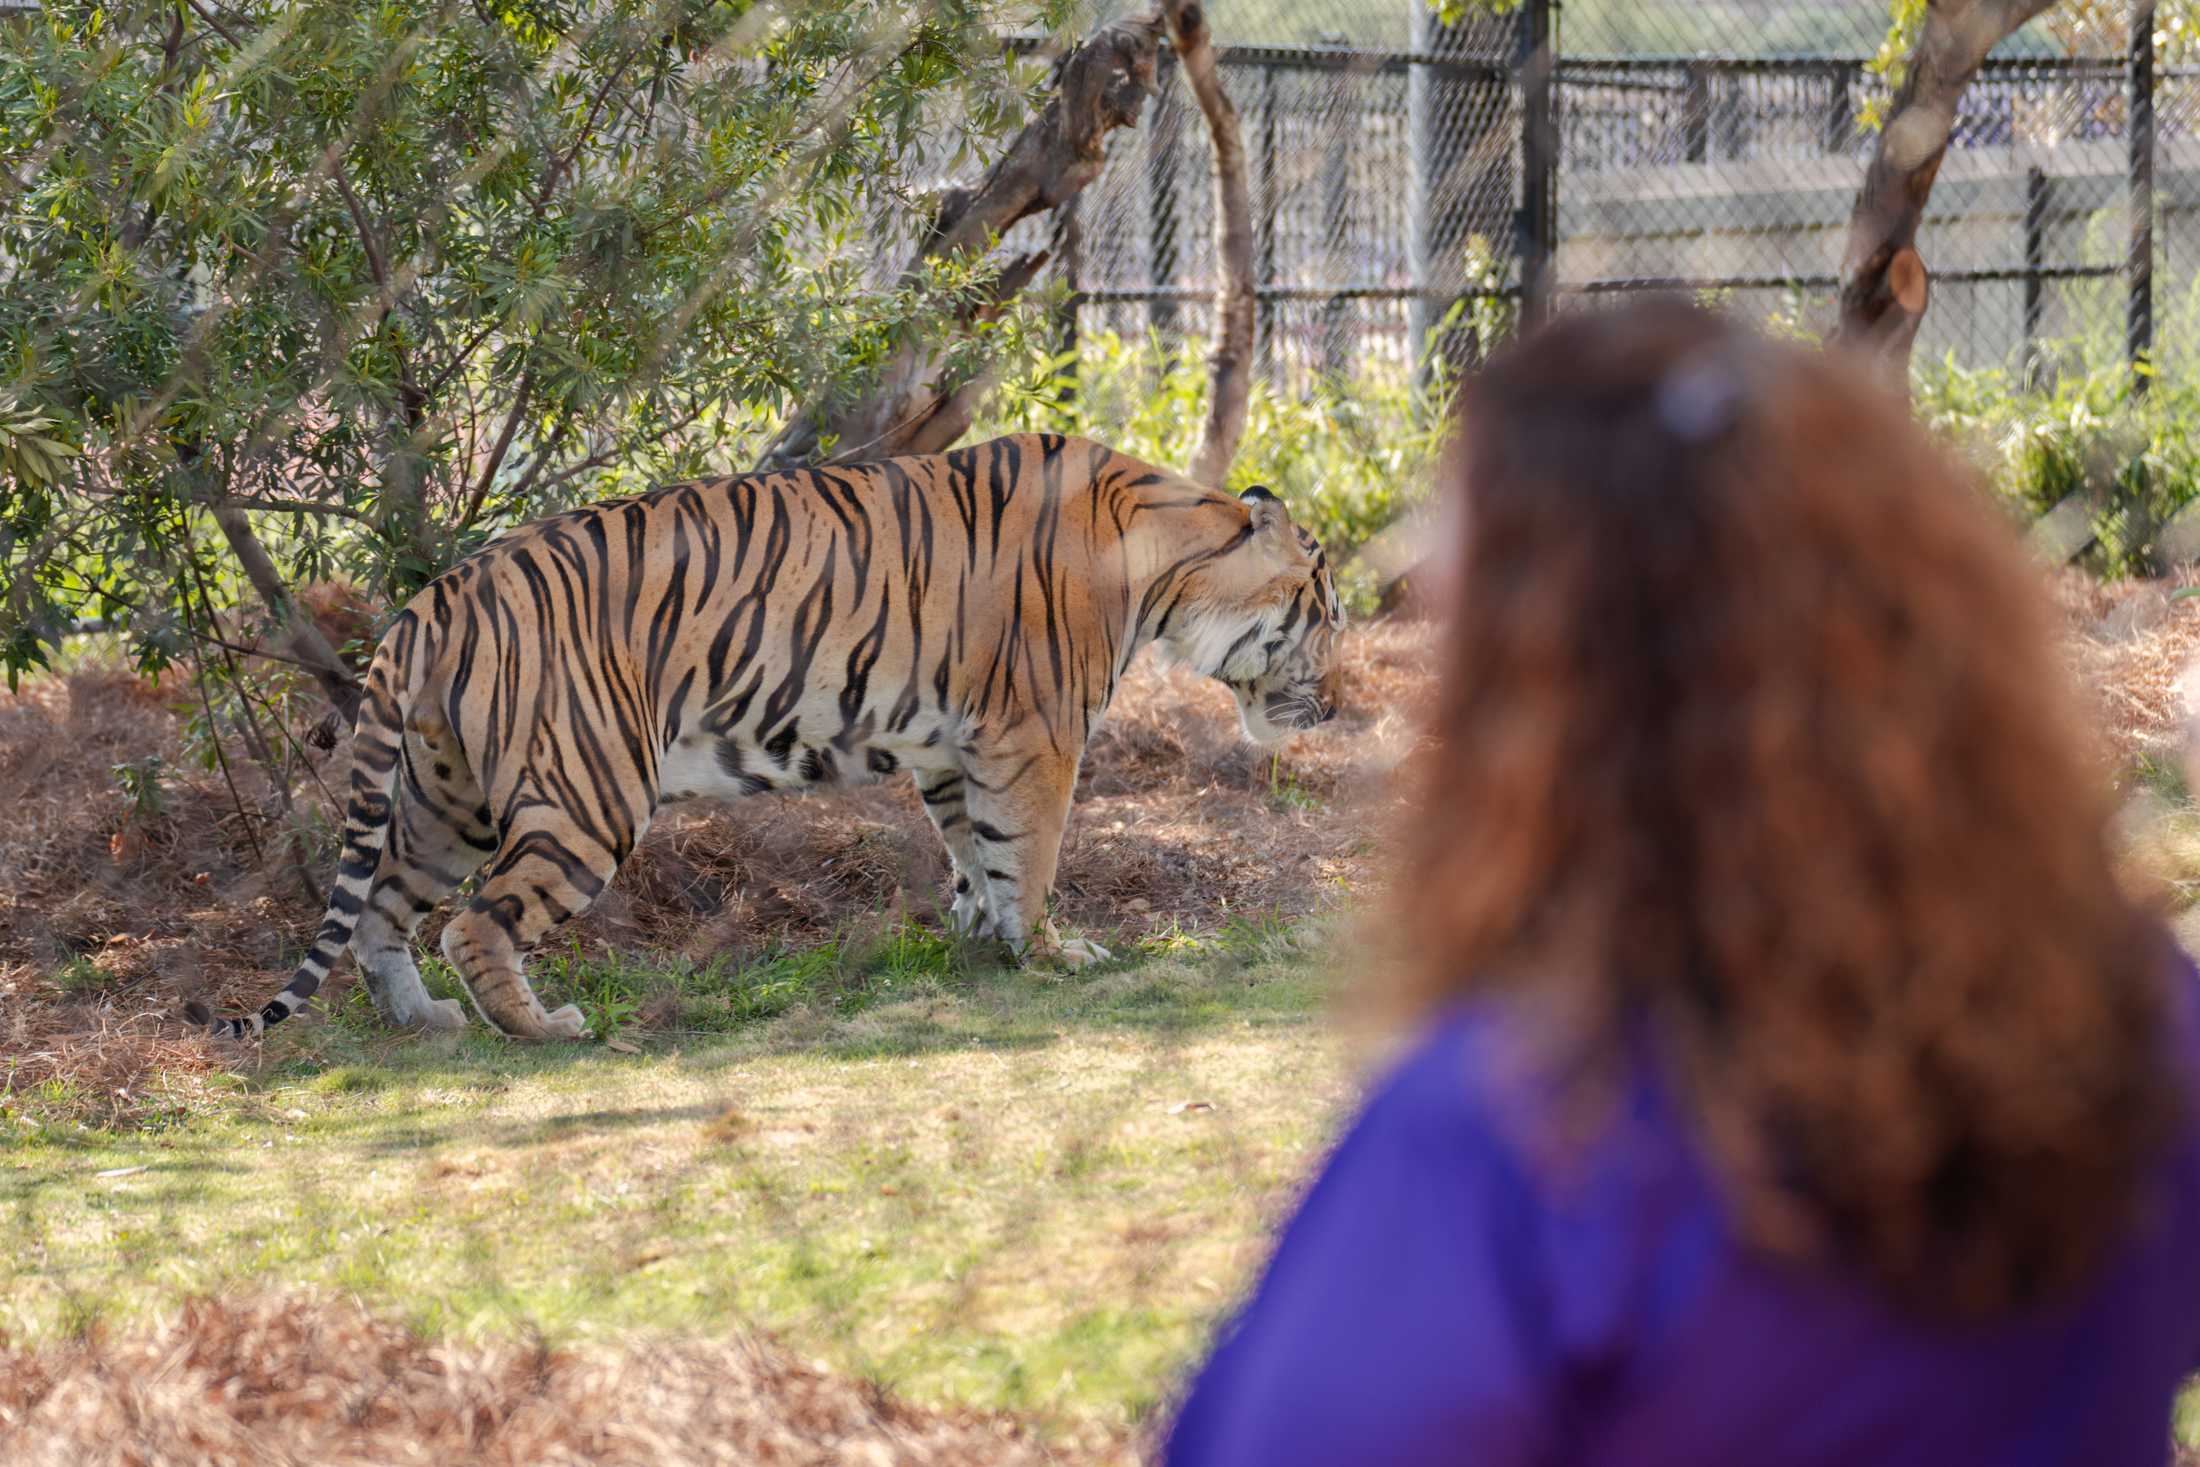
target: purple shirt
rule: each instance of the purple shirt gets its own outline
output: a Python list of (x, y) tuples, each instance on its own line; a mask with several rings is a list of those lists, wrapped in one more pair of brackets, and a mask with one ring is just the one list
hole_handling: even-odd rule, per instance
[[(2181, 1143), (2151, 1179), (2148, 1216), (2077, 1302), (1982, 1328), (1928, 1324), (1898, 1312), (1864, 1284), (1777, 1265), (1738, 1247), (1690, 1134), (1643, 1065), (1615, 1122), (1559, 1177), (1529, 1164), (1492, 1096), (1494, 1063), (1507, 1053), (1507, 1022), (1485, 1007), (1444, 1020), (1378, 1088), (1290, 1223), (1265, 1278), (1194, 1384), (1168, 1440), (1167, 1467), (1312, 1467), (1316, 1464), (1647, 1467), (2162, 1466), (2174, 1391), (2200, 1363), (2200, 1147)], [(2175, 1024), (2189, 1068), (2200, 1071), (2191, 1022)]]

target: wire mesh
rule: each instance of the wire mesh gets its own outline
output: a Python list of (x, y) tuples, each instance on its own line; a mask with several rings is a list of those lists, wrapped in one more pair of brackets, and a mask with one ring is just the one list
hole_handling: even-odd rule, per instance
[[(1220, 72), (1237, 108), (1247, 148), (1258, 296), (1256, 348), (1260, 366), (1280, 383), (1314, 372), (1345, 372), (1370, 359), (1402, 367), (1416, 355), (1431, 314), (1468, 287), (1469, 244), (1509, 271), (1516, 137), (1511, 84), (1499, 76), (1453, 72), (1418, 84), (1395, 53), (1371, 53), (1333, 38), (1310, 47), (1238, 48), (1225, 56)], [(1118, 140), (1102, 173), (1078, 200), (1078, 252), (1064, 265), (1082, 299), (1079, 328), (1136, 336), (1152, 330), (1172, 344), (1199, 342), (1210, 328), (1219, 269), (1209, 144), (1203, 121), (1176, 67), (1164, 66), (1159, 91), (1136, 135)], [(1416, 123), (1446, 146), (1443, 155), (1414, 168)]]
[(2177, 67), (2159, 78), (2156, 92), (2155, 253), (2154, 305), (2156, 360), (2163, 370), (2188, 374), (2200, 366), (2200, 69)]
[[(1524, 215), (1524, 88), (1518, 17), (1484, 18), (1447, 30), (1410, 4), (1347, 0), (1217, 0), (1208, 10), (1252, 161), (1262, 365), (1279, 388), (1410, 364), (1455, 303), (1508, 302), (1521, 291), (1536, 224)], [(1870, 62), (1884, 38), (1884, 10), (1783, 0), (1569, 0), (1557, 29), (1552, 89), (1556, 125), (1551, 286), (1561, 303), (1649, 289), (1692, 290), (1754, 316), (1826, 326), (1850, 213), (1889, 88)], [(2021, 367), (2046, 356), (2110, 360), (2120, 353), (2128, 283), (2131, 105), (2122, 34), (2049, 17), (2007, 39), (1963, 98), (1921, 240), (1937, 292), (1917, 349), (1971, 366)], [(1077, 258), (1064, 266), (1081, 296), (1077, 328), (1196, 343), (1211, 326), (1216, 264), (1207, 132), (1179, 77), (1167, 66), (1161, 96), (1080, 202)], [(2156, 74), (2156, 342), (2165, 368), (2190, 350), (2200, 241), (2200, 83), (2193, 68), (2163, 66)], [(1487, 345), (1467, 331), (1464, 354)]]

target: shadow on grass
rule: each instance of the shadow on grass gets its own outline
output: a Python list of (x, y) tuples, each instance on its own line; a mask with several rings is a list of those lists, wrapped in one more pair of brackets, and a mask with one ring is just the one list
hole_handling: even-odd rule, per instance
[[(535, 1044), (508, 1041), (478, 1024), (461, 1034), (400, 1033), (385, 1028), (356, 984), (320, 1020), (279, 1028), (258, 1051), (239, 1050), (238, 1065), (200, 1105), (165, 1130), (174, 1139), (228, 1121), (295, 1126), (314, 1140), (363, 1146), (373, 1155), (397, 1155), (456, 1142), (522, 1149), (581, 1134), (710, 1117), (713, 1107), (603, 1109), (544, 1121), (483, 1126), (478, 1107), (512, 1085), (529, 1084), (584, 1097), (598, 1088), (618, 1094), (649, 1073), (738, 1087), (744, 1067), (763, 1060), (805, 1059), (826, 1067), (951, 1054), (1039, 1052), (1072, 1038), (1113, 1032), (1167, 1044), (1227, 1027), (1298, 1026), (1321, 1018), (1332, 994), (1334, 931), (1319, 919), (1295, 924), (1272, 918), (1236, 922), (1216, 933), (1163, 932), (1107, 962), (1068, 972), (1003, 967), (992, 945), (964, 943), (913, 924), (735, 965), (555, 951), (539, 955), (530, 973), (546, 1003), (578, 1002), (621, 1049), (598, 1042)], [(39, 1142), (92, 1155), (119, 1137), (97, 1128), (56, 1126), (42, 1129)], [(423, 975), (438, 996), (457, 996), (455, 977), (434, 964)], [(163, 1168), (203, 1167), (170, 1151)], [(289, 1110), (285, 1095), (305, 1100), (312, 1115)]]

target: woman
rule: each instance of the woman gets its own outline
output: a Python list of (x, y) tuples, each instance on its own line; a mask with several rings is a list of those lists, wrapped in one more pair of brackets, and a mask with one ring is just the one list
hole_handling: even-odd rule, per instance
[(1489, 368), (1465, 399), (1437, 745), (1404, 896), (1421, 1041), (1375, 1093), (1289, 1226), (1265, 1279), (1189, 1393), (1167, 1447), (1172, 1467), (1411, 1463), (1510, 1465), (2162, 1464), (2173, 1392), (2200, 1360), (2200, 1160), (2189, 1121), (2196, 1039), (2192, 970), (2118, 890), (2106, 844), (2107, 789), (2059, 660), (2043, 586), (1974, 484), (1903, 412), (1821, 356), (1772, 344), (1688, 306), (1662, 303), (1564, 320)]

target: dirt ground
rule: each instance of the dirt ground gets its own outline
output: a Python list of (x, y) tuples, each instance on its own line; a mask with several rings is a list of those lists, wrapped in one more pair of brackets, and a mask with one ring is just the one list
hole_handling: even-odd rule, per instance
[(2095, 697), (2111, 753), (2126, 764), (2140, 760), (2158, 762), (2180, 758), (2185, 736), (2187, 693), (2181, 685), (2200, 665), (2200, 599), (2189, 594), (2200, 576), (2198, 567), (2173, 580), (2105, 583), (2073, 570), (2056, 580), (2056, 591), (2073, 632), (2069, 647), (2083, 686)]
[[(18, 1089), (58, 1075), (116, 1097), (115, 1111), (127, 1113), (136, 1082), (156, 1067), (171, 1075), (215, 1063), (175, 1017), (183, 1001), (200, 997), (219, 1007), (256, 1003), (281, 982), (318, 923), (330, 856), (324, 848), (311, 884), (292, 864), (254, 854), (275, 832), (266, 787), (232, 750), (244, 814), (220, 772), (192, 766), (183, 745), (186, 689), (115, 671), (80, 671), (0, 698), (0, 1054), (13, 1056)], [(1109, 940), (1311, 912), (1371, 883), (1394, 799), (1390, 772), (1410, 752), (1431, 637), (1425, 624), (1393, 622), (1353, 630), (1346, 642), (1348, 701), (1337, 722), (1269, 754), (1243, 742), (1227, 691), (1182, 669), (1134, 668), (1086, 759), (1057, 882), (1064, 920)], [(929, 923), (939, 908), (946, 861), (911, 786), (900, 780), (843, 792), (668, 808), (599, 905), (553, 941), (691, 958), (742, 958), (906, 916)], [(147, 815), (124, 791), (115, 767), (154, 755), (163, 760), (161, 810)], [(341, 790), (349, 748), (341, 744), (320, 760), (320, 781)], [(348, 965), (323, 992), (335, 997), (350, 980)], [(420, 935), (431, 953), (438, 917)]]
[[(137, 1081), (151, 1070), (192, 1071), (215, 1063), (174, 1017), (184, 1000), (201, 997), (220, 1007), (255, 1002), (282, 979), (319, 919), (329, 840), (309, 873), (253, 850), (273, 837), (272, 803), (241, 753), (231, 760), (244, 812), (220, 772), (192, 765), (184, 745), (185, 687), (94, 669), (0, 695), (0, 1054), (12, 1057), (16, 1088), (56, 1075), (94, 1084), (127, 1114)], [(1307, 913), (1375, 887), (1400, 793), (1393, 773), (1414, 749), (1434, 638), (1428, 623), (1392, 619), (1353, 629), (1344, 641), (1349, 694), (1338, 722), (1269, 754), (1242, 741), (1226, 691), (1181, 669), (1135, 668), (1087, 757), (1063, 857), (1057, 899), (1067, 922), (1108, 939)], [(894, 781), (847, 792), (668, 808), (602, 903), (554, 941), (695, 959), (743, 958), (901, 917), (935, 919), (945, 861), (910, 786)], [(2075, 572), (2057, 581), (2076, 669), (2097, 698), (2112, 751), (2125, 768), (2174, 763), (2184, 726), (2178, 676), (2200, 656), (2200, 600), (2177, 598), (2174, 583), (2101, 584)], [(155, 754), (164, 762), (160, 810), (134, 809), (115, 768)], [(319, 780), (341, 789), (349, 748), (341, 743), (320, 758)]]
[[(1129, 1460), (1132, 1443), (1040, 1441), (1010, 1418), (922, 1412), (744, 1337), (563, 1353), (512, 1344), (432, 1344), (334, 1301), (199, 1302), (159, 1325), (11, 1354), (0, 1341), (0, 1459), (28, 1464), (179, 1460), (370, 1462), (1092, 1462)], [(320, 916), (297, 871), (255, 859), (251, 827), (271, 806), (245, 770), (240, 814), (221, 775), (187, 763), (181, 691), (113, 671), (86, 671), (0, 695), (0, 1050), (10, 1089), (64, 1078), (114, 1120), (130, 1120), (149, 1081), (185, 1085), (227, 1062), (175, 1018), (184, 998), (244, 1003), (280, 982)], [(1190, 675), (1140, 667), (1087, 760), (1063, 861), (1060, 896), (1067, 920), (1105, 937), (1307, 912), (1377, 890), (1435, 640), (1425, 624), (1391, 621), (1355, 630), (1346, 643), (1350, 698), (1338, 724), (1269, 756), (1242, 743), (1226, 693)], [(696, 957), (752, 954), (904, 915), (931, 921), (944, 864), (912, 791), (898, 784), (830, 795), (668, 811), (603, 903), (571, 935), (585, 945)], [(2166, 584), (2102, 586), (2074, 575), (2059, 583), (2074, 665), (2097, 700), (2111, 748), (2124, 770), (2174, 765), (2182, 743), (2181, 671), (2200, 656), (2200, 605)], [(114, 770), (154, 754), (166, 764), (160, 811), (135, 811)], [(322, 760), (321, 778), (340, 787), (346, 748)]]

